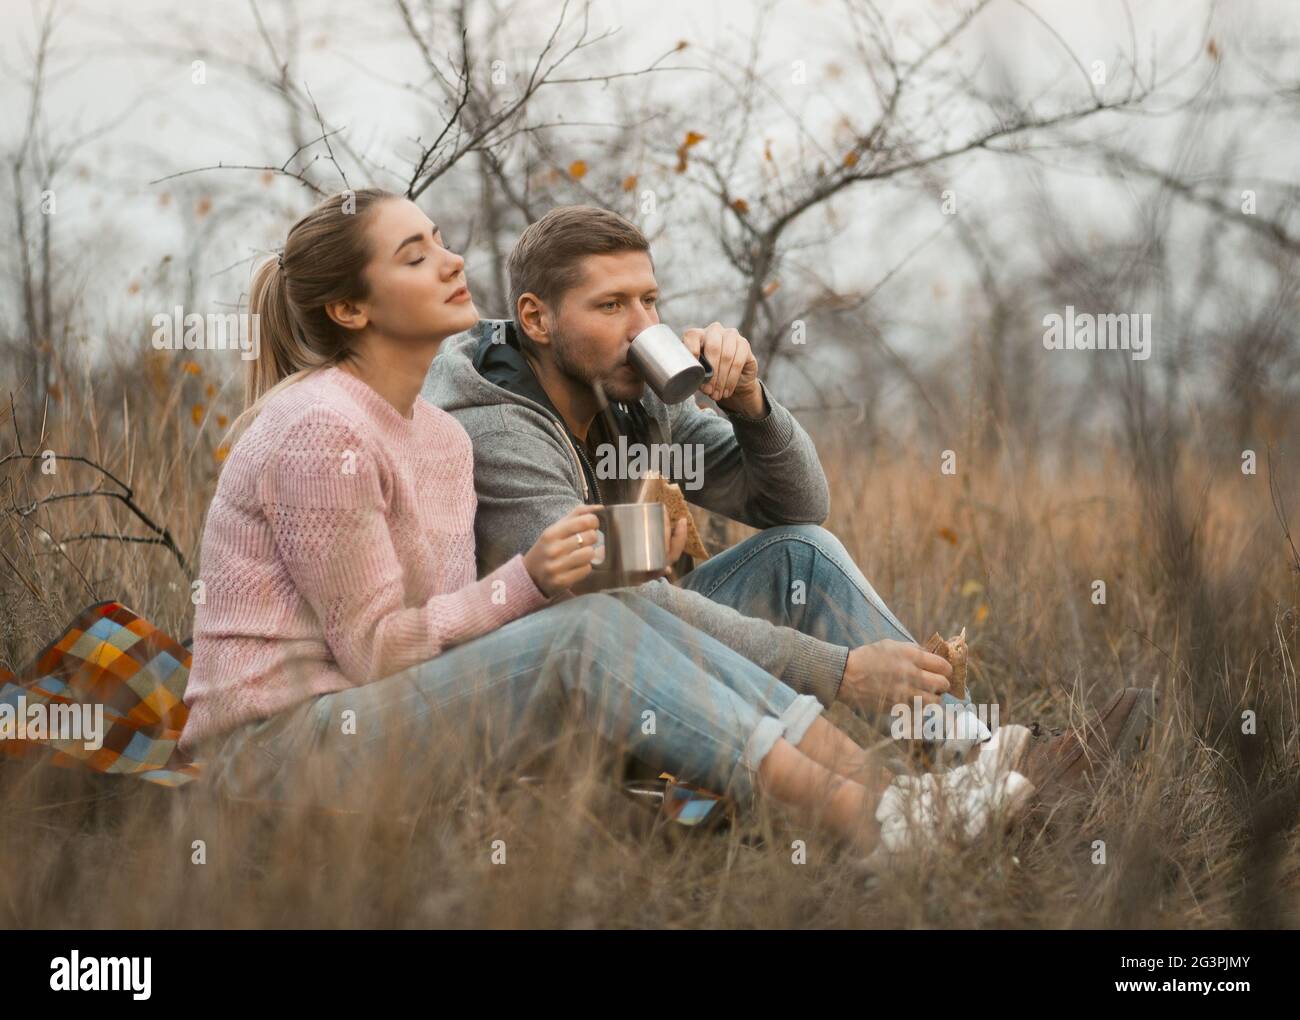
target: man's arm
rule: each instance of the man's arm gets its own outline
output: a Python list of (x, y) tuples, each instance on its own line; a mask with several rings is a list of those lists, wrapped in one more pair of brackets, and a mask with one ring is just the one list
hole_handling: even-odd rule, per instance
[[(478, 511), (475, 526), (481, 573), (530, 548), (544, 529), (583, 502), (580, 477), (571, 456), (539, 428), (503, 428), (473, 436)], [(838, 694), (849, 650), (757, 618), (747, 617), (700, 594), (657, 580), (631, 589), (716, 639), (802, 693), (811, 693), (829, 707)]]
[(773, 624), (760, 618), (748, 617), (693, 590), (676, 587), (661, 578), (630, 589), (742, 655), (801, 694), (811, 694), (828, 708), (837, 700), (844, 677), (850, 649), (825, 642), (794, 629)]
[(724, 417), (701, 410), (691, 398), (669, 408), (673, 445), (700, 444), (703, 456), (698, 489), (690, 489), (691, 479), (680, 479), (686, 500), (755, 528), (804, 523), (820, 524), (828, 517), (830, 508), (829, 486), (812, 440), (788, 410), (771, 397), (764, 384), (758, 382), (770, 412), (763, 419), (752, 419), (733, 412)]

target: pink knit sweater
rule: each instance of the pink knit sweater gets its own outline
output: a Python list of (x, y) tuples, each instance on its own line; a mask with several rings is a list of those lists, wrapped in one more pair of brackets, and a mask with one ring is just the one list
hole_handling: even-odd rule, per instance
[(547, 603), (518, 555), (481, 580), (475, 581), (473, 458), (470, 438), (454, 417), (418, 398), (410, 420), (361, 380), (334, 366), (315, 373), (275, 394), (233, 449), (222, 470), (203, 530), (200, 572), (202, 586), (195, 617), (192, 667), (184, 699), (191, 712), (178, 746), (191, 756), (200, 742), (324, 693), (372, 682), (438, 655), (443, 649), (487, 633)]

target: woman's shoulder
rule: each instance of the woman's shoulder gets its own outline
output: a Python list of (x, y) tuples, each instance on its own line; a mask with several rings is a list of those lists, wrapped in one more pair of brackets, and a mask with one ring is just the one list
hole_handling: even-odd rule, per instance
[(469, 435), (461, 423), (455, 416), (427, 400), (424, 396), (420, 394), (415, 401), (414, 412), (417, 424), (422, 430), (439, 434), (445, 437), (451, 436), (455, 441), (469, 441)]
[(312, 373), (267, 397), (262, 409), (231, 451), (230, 460), (314, 454), (327, 457), (342, 451), (373, 453), (379, 462), (393, 457), (467, 450), (471, 445), (469, 435), (453, 415), (417, 397), (409, 427), (397, 421), (398, 415), (388, 407), (376, 408), (370, 394), (359, 390), (362, 385), (337, 368), (327, 368)]
[(283, 436), (312, 435), (314, 429), (324, 428), (319, 437), (324, 442), (332, 435), (346, 434), (353, 440), (367, 437), (376, 430), (370, 416), (344, 381), (342, 371), (335, 366), (318, 370), (273, 395), (267, 402), (259, 419), (265, 421)]
[(311, 373), (268, 396), (256, 416), (231, 449), (226, 467), (240, 464), (257, 469), (272, 459), (301, 459), (303, 455), (331, 456), (340, 451), (378, 449), (383, 445), (373, 441), (373, 428), (365, 413), (325, 369)]

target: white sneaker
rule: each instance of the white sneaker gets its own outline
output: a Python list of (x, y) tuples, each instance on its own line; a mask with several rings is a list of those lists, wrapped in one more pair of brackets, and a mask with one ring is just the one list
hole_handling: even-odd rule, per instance
[(891, 854), (936, 844), (943, 833), (948, 832), (964, 846), (978, 837), (995, 817), (1012, 818), (1027, 805), (1036, 788), (1017, 768), (1025, 759), (1031, 734), (1025, 726), (1009, 725), (1001, 727), (983, 744), (977, 760), (940, 774), (899, 775), (880, 797), (875, 816), (881, 827), (880, 845), (867, 861), (882, 853)]
[(943, 710), (944, 735), (942, 741), (936, 741), (935, 758), (940, 764), (951, 766), (964, 760), (975, 745), (987, 742), (992, 734), (968, 702), (962, 702), (945, 693), (942, 700)]

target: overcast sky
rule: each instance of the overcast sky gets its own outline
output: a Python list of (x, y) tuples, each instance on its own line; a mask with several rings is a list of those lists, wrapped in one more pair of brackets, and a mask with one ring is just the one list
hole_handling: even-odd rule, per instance
[[(147, 287), (161, 260), (195, 242), (170, 195), (187, 202), (204, 188), (201, 176), (176, 184), (150, 184), (157, 177), (217, 162), (278, 165), (288, 154), (279, 112), (220, 60), (209, 60), (203, 86), (191, 82), (194, 53), (200, 45), (250, 59), (264, 59), (250, 3), (234, 0), (192, 4), (172, 0), (84, 0), (62, 3), (47, 109), (51, 137), (58, 141), (111, 122), (115, 126), (80, 149), (58, 199), (60, 249), (69, 262), (80, 261), (94, 331), (155, 311), (161, 295)], [(418, 131), (430, 129), (426, 111), (402, 87), (425, 79), (416, 49), (403, 34), (392, 4), (304, 3), (300, 69), (328, 122), (344, 126), (353, 145), (399, 171)], [(683, 39), (691, 45), (669, 62), (680, 70), (564, 94), (572, 119), (598, 120), (614, 113), (619, 90), (650, 89), (659, 101), (682, 102), (681, 124), (708, 117), (707, 93), (724, 94), (710, 72), (744, 58), (757, 25), (752, 5), (709, 0), (597, 1), (592, 8), (592, 31), (617, 30), (580, 65), (588, 75), (642, 67)], [(974, 281), (944, 235), (915, 249), (943, 225), (938, 195), (923, 196), (892, 186), (856, 190), (836, 202), (837, 233), (817, 256), (832, 284), (847, 289), (872, 286), (915, 250), (907, 271), (889, 283), (899, 299), (897, 343), (907, 347), (959, 321), (962, 291)], [(835, 121), (862, 108), (864, 80), (848, 47), (842, 5), (827, 0), (774, 3), (758, 46), (760, 67), (794, 117), (768, 122), (754, 142), (756, 171), (764, 139), (779, 161), (796, 159), (797, 125), (831, 145)], [(1113, 75), (1130, 39), (1124, 8), (1113, 1), (1037, 0), (1032, 4), (1060, 37), (1011, 1), (982, 14), (962, 46), (977, 75), (1006, 75), (1022, 96), (1065, 95), (1081, 74), (1061, 49), (1066, 41), (1087, 67), (1104, 60)], [(1225, 54), (1219, 88), (1231, 93), (1262, 92), (1260, 72), (1286, 75), (1267, 48), (1300, 37), (1300, 4), (1290, 0), (1222, 2), (1213, 29)], [(238, 218), (238, 228), (204, 239), (199, 302), (225, 302), (241, 293), (247, 271), (218, 271), (280, 242), (292, 215), (308, 206), (311, 197), (284, 181)], [(994, 158), (976, 158), (944, 166), (939, 178), (1001, 238), (1007, 258), (1039, 259), (1037, 246), (1015, 242), (1029, 215), (1022, 181)], [(1229, 168), (1236, 179), (1260, 181), (1261, 205), (1268, 205), (1268, 180), (1296, 181), (1297, 135), (1247, 105), (1210, 132), (1213, 140), (1234, 139)], [(1100, 180), (1076, 155), (1045, 153), (1057, 194), (1068, 196), (1069, 229), (1104, 232), (1141, 211), (1130, 187)], [(1162, 71), (1198, 55), (1206, 0), (1153, 0), (1132, 4), (1139, 53)], [(12, 147), (21, 129), (34, 20), (28, 0), (3, 0), (3, 145)], [(655, 250), (666, 288), (727, 278), (715, 260), (693, 258), (701, 216), (687, 206), (677, 206)], [(1091, 130), (1142, 149), (1153, 160), (1170, 151), (1186, 119), (1143, 117), (1100, 121)], [(536, 49), (556, 18), (559, 3), (519, 3), (508, 30), (518, 50), (499, 55), (512, 69)], [(937, 23), (951, 20), (952, 2), (880, 2), (900, 40), (932, 36)], [(602, 129), (574, 127), (566, 137), (576, 159)], [(282, 5), (264, 0), (259, 8), (277, 36), (284, 26)], [(789, 85), (789, 67), (798, 59), (808, 66), (809, 83), (800, 89)], [(433, 189), (423, 204), (437, 218), (439, 201), (462, 201)], [(1204, 63), (1171, 96), (1185, 95), (1210, 66)], [(819, 220), (800, 226), (813, 238), (826, 226)]]

